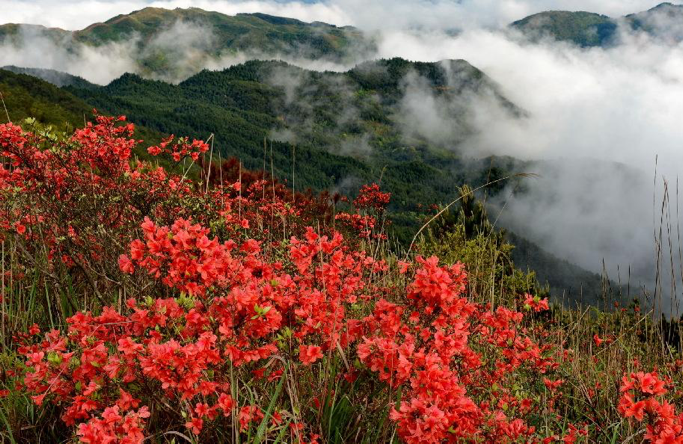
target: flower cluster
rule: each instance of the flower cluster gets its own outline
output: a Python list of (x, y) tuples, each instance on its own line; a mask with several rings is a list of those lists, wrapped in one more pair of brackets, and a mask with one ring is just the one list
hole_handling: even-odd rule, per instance
[[(537, 345), (518, 327), (524, 315), (501, 307), (494, 311), (471, 302), (465, 297), (466, 275), (463, 265), (439, 266), (437, 257), (418, 258), (419, 267), (407, 289), (407, 305), (380, 300), (367, 321), (372, 327), (372, 334), (365, 337), (358, 347), (358, 356), (380, 379), (393, 387), (402, 389), (400, 405), (392, 411), (391, 418), (397, 423), (400, 436), (406, 443), (426, 443), (459, 442), (463, 440), (483, 440), (487, 442), (512, 442), (531, 439), (536, 428), (528, 425), (524, 418), (531, 410), (534, 404), (530, 398), (517, 399), (506, 387), (512, 386), (510, 375), (524, 366), (540, 375), (556, 367), (556, 363), (546, 356), (548, 349)], [(489, 353), (480, 353), (487, 348)]]
[(359, 209), (367, 209), (372, 208), (378, 211), (383, 211), (390, 202), (391, 195), (392, 194), (380, 191), (379, 184), (371, 184), (362, 186), (357, 197), (353, 202), (354, 206)]
[[(62, 418), (67, 425), (77, 425), (82, 442), (97, 442), (94, 437), (140, 436), (148, 408), (166, 410), (171, 417), (176, 409), (167, 403), (177, 403), (181, 410), (178, 420), (193, 434), (199, 435), (207, 428), (219, 428), (223, 421), (238, 421), (243, 431), (264, 418), (259, 405), (242, 405), (231, 390), (231, 374), (245, 370), (255, 382), (265, 377), (269, 383), (261, 384), (266, 393), (297, 360), (306, 368), (322, 359), (325, 353), (348, 348), (361, 335), (361, 322), (347, 317), (348, 306), (372, 298), (373, 288), (366, 283), (368, 274), (381, 272), (386, 266), (361, 253), (345, 251), (342, 235), (320, 236), (309, 227), (303, 239), (291, 238), (286, 263), (270, 261), (256, 240), (219, 242), (202, 226), (179, 218), (171, 227), (158, 226), (148, 219), (141, 225), (146, 241), (134, 240), (130, 246), (130, 258), (123, 254), (119, 259), (119, 266), (128, 274), (142, 273), (179, 293), (179, 297), (130, 299), (126, 303), (128, 315), (108, 307), (98, 316), (81, 312), (68, 319), (69, 329), (66, 336), (52, 330), (41, 340), (20, 347), (28, 369), (22, 384), (40, 406), (47, 399), (65, 409)], [(168, 401), (160, 404), (159, 393)]]
[[(56, 138), (50, 132), (36, 127), (32, 133), (12, 124), (0, 125), (0, 238), (20, 243), (21, 262), (27, 269), (46, 264), (39, 270), (51, 284), (58, 287), (67, 280), (78, 294), (96, 294), (100, 302), (108, 303), (108, 294), (119, 292), (122, 272), (129, 273), (133, 265), (126, 250), (128, 245), (140, 232), (141, 222), (147, 217), (170, 227), (178, 218), (191, 219), (213, 229), (225, 238), (273, 242), (275, 234), (302, 235), (306, 227), (323, 214), (331, 214), (331, 202), (308, 195), (283, 193), (286, 188), (273, 179), (267, 180), (261, 175), (244, 170), (234, 171), (235, 160), (225, 161), (213, 175), (204, 174), (205, 180), (213, 177), (210, 188), (160, 167), (135, 160), (134, 155), (141, 142), (132, 138), (135, 128), (122, 117), (116, 118), (97, 115), (96, 120), (67, 138)], [(195, 158), (208, 148), (205, 143), (168, 138), (157, 149)], [(206, 174), (214, 167), (203, 165)]]
[[(351, 212), (336, 214), (337, 226), (332, 228), (338, 196), (296, 194), (264, 173), (245, 172), (237, 159), (215, 165), (200, 157), (209, 147), (203, 142), (169, 138), (147, 151), (154, 155), (169, 154), (178, 162), (189, 156), (202, 170), (200, 183), (132, 158), (140, 142), (132, 139), (134, 128), (123, 120), (101, 116), (63, 142), (10, 125), (0, 125), (0, 235), (20, 244), (22, 265), (47, 264), (41, 275), (46, 285), (68, 283), (84, 298), (96, 293), (99, 302), (65, 314), (56, 322), (64, 329), (43, 331), (37, 326), (15, 337), (22, 365), (11, 373), (18, 376), (18, 386), (38, 406), (54, 406), (73, 438), (85, 443), (118, 442), (136, 443), (171, 430), (201, 443), (256, 438), (261, 442), (319, 442), (342, 388), (353, 386), (362, 402), (373, 401), (367, 411), (386, 414), (405, 443), (480, 442), (574, 442), (587, 434), (585, 425), (569, 424), (563, 438), (538, 419), (543, 413), (554, 412), (569, 384), (557, 370), (559, 354), (531, 321), (547, 316), (548, 300), (525, 294), (510, 302), (524, 309), (476, 303), (468, 292), (468, 275), (464, 263), (443, 265), (436, 256), (405, 261), (381, 260), (355, 239), (383, 239), (384, 212), (391, 196), (374, 184), (362, 188)], [(648, 422), (648, 438), (679, 436), (680, 421), (662, 397), (665, 384), (653, 374), (637, 374), (625, 379), (620, 411), (627, 417)]]
[(169, 153), (175, 162), (179, 162), (188, 156), (194, 161), (198, 161), (200, 155), (208, 151), (210, 146), (201, 140), (194, 140), (190, 143), (187, 138), (179, 138), (173, 143), (176, 136), (172, 135), (165, 139), (158, 145), (147, 148), (148, 153), (154, 156), (158, 156), (167, 153)]
[[(373, 184), (369, 185), (365, 185), (361, 188), (357, 197), (352, 203), (356, 211), (352, 213), (342, 212), (336, 215), (335, 219), (341, 222), (355, 232), (362, 238), (387, 239), (386, 234), (381, 231), (377, 232), (378, 224), (378, 218), (381, 218), (390, 200), (390, 193), (381, 192), (378, 184)], [(386, 225), (389, 222), (384, 219)]]
[(683, 413), (678, 413), (670, 403), (661, 397), (668, 392), (666, 388), (667, 382), (661, 379), (656, 372), (648, 373), (638, 372), (629, 374), (623, 376), (620, 388), (621, 395), (618, 407), (619, 413), (626, 418), (632, 418), (639, 422), (645, 422), (647, 426), (647, 431), (644, 436), (645, 440), (655, 443), (674, 443), (683, 442)]

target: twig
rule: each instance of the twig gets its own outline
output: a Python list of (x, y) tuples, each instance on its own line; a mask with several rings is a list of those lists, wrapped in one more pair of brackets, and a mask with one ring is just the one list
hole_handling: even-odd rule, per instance
[(2, 103), (7, 119), (8, 123), (10, 123), (12, 122), (6, 105), (4, 99), (4, 97), (1, 91), (0, 92), (0, 100)]
[(512, 178), (523, 177), (538, 177), (538, 175), (531, 173), (519, 173), (510, 175), (487, 183), (462, 195), (447, 205), (420, 228), (413, 238), (409, 247), (406, 253), (406, 261), (411, 252), (416, 240), (422, 232), (428, 226), (452, 206), (469, 195), (472, 195), (476, 192), (489, 186)]

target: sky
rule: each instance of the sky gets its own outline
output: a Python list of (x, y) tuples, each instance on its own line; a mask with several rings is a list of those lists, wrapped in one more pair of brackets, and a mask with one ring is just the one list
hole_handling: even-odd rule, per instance
[(118, 14), (125, 14), (149, 6), (169, 8), (184, 7), (198, 7), (230, 14), (241, 12), (261, 12), (296, 18), (306, 21), (322, 21), (338, 25), (352, 25), (368, 29), (403, 28), (407, 26), (427, 26), (431, 28), (474, 27), (499, 27), (537, 12), (554, 9), (563, 10), (585, 10), (613, 16), (623, 15), (648, 9), (658, 4), (656, 0), (436, 0), (372, 0), (336, 0), (303, 2), (297, 1), (163, 0), (0, 0), (0, 23), (29, 23), (74, 30), (83, 28), (93, 23), (104, 21)]
[[(188, 0), (0, 0), (1, 22), (31, 23), (75, 29), (147, 6), (171, 8), (193, 6), (225, 13), (258, 12), (341, 25), (354, 25), (378, 37), (378, 57), (396, 57), (433, 62), (445, 59), (465, 59), (489, 75), (506, 97), (529, 113), (525, 120), (513, 119), (489, 101), (473, 99), (471, 120), (478, 134), (457, 148), (472, 157), (496, 154), (537, 161), (531, 170), (540, 176), (528, 184), (528, 193), (503, 199), (500, 221), (555, 254), (594, 272), (601, 272), (604, 263), (611, 277), (624, 279), (630, 267), (636, 277), (632, 285), (652, 285), (660, 214), (665, 178), (671, 191), (669, 211), (675, 234), (678, 224), (677, 180), (683, 177), (683, 58), (683, 42), (666, 42), (622, 30), (618, 47), (583, 49), (561, 43), (546, 41), (531, 45), (502, 30), (510, 22), (547, 9), (586, 10), (616, 17), (656, 7), (658, 0), (433, 0), (331, 0), (323, 2)], [(74, 55), (37, 36), (21, 49), (0, 45), (0, 64), (51, 68), (70, 72), (99, 83), (106, 83), (135, 67), (131, 57), (132, 43), (85, 49)], [(426, 91), (412, 90), (406, 95), (405, 120), (410, 128), (444, 128), (442, 105)], [(212, 37), (182, 22), (159, 37), (155, 43), (191, 54)], [(342, 70), (350, 67), (322, 65), (320, 61), (300, 60), (295, 63), (308, 68)], [(246, 60), (247, 55), (214, 61), (206, 67), (217, 69)], [(683, 23), (660, 23), (683, 36)], [(675, 265), (683, 282), (682, 256)]]

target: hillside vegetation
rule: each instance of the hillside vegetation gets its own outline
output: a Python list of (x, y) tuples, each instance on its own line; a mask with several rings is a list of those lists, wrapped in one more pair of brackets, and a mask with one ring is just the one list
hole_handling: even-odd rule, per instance
[(236, 170), (234, 162), (204, 163), (211, 147), (198, 139), (168, 138), (146, 151), (181, 166), (188, 160), (204, 164), (198, 181), (134, 159), (133, 127), (122, 118), (101, 117), (70, 135), (56, 136), (40, 124), (1, 124), (0, 214), (3, 290), (1, 321), (0, 437), (9, 442), (155, 443), (188, 442), (424, 443), (605, 442), (676, 442), (683, 434), (680, 388), (681, 324), (658, 321), (636, 303), (610, 311), (551, 307), (532, 275), (518, 270), (509, 258), (510, 246), (489, 224), (482, 208), (465, 188), (458, 208), (432, 224), (410, 251), (393, 250), (383, 223), (391, 196), (374, 183), (363, 187), (353, 202), (338, 196), (296, 194), (263, 171)]
[[(19, 96), (32, 100), (28, 91), (49, 91), (50, 107), (33, 109), (14, 101), (8, 104), (12, 119), (18, 122), (32, 115), (41, 123), (70, 122), (73, 128), (92, 114), (92, 108), (112, 114), (124, 114), (135, 123), (137, 136), (153, 143), (170, 134), (189, 134), (206, 138), (212, 134), (214, 158), (237, 157), (245, 169), (265, 169), (297, 190), (334, 190), (354, 195), (362, 183), (377, 181), (394, 196), (390, 205), (392, 238), (405, 245), (423, 222), (429, 205), (443, 205), (456, 198), (458, 187), (467, 184), (479, 186), (523, 170), (524, 164), (511, 158), (466, 159), (455, 154), (454, 145), (468, 137), (466, 106), (452, 107), (451, 120), (464, 123), (448, 134), (458, 139), (429, 140), (419, 133), (404, 134), (400, 107), (406, 92), (406, 77), (412, 75), (419, 91), (431, 92), (446, 103), (454, 103), (480, 95), (491, 97), (522, 118), (523, 112), (507, 101), (485, 75), (464, 61), (434, 63), (415, 63), (394, 59), (361, 65), (348, 73), (315, 73), (278, 62), (252, 62), (220, 72), (205, 71), (177, 86), (128, 74), (106, 87), (69, 88), (60, 90), (35, 78), (1, 71), (5, 79), (22, 79), (25, 88), (18, 92), (8, 85), (2, 90), (8, 98)], [(560, 294), (582, 285), (585, 302), (598, 303), (600, 276), (588, 272), (572, 273), (561, 261), (548, 257), (540, 277)], [(498, 193), (509, 181), (502, 181), (486, 187), (486, 193)], [(63, 108), (70, 103), (77, 104), (78, 115)], [(149, 159), (145, 150), (135, 150), (136, 157)], [(53, 108), (60, 111), (54, 116), (46, 111)], [(523, 255), (519, 257), (521, 264), (529, 265)], [(27, 70), (40, 76), (45, 71)], [(287, 85), (277, 82), (288, 78)]]
[[(352, 27), (339, 27), (319, 22), (311, 23), (259, 13), (232, 16), (195, 8), (169, 10), (149, 7), (129, 14), (120, 15), (102, 23), (95, 23), (82, 30), (74, 31), (46, 28), (40, 26), (9, 24), (0, 26), (0, 43), (10, 43), (19, 46), (30, 42), (37, 37), (41, 37), (73, 53), (81, 53), (84, 47), (100, 47), (115, 45), (124, 45), (127, 52), (136, 63), (136, 72), (146, 76), (170, 79), (187, 76), (200, 70), (210, 61), (220, 63), (220, 59), (234, 57), (238, 55), (284, 57), (340, 63), (353, 63), (375, 52), (374, 42)], [(193, 60), (179, 60), (189, 57)]]
[(510, 24), (510, 28), (519, 31), (534, 41), (545, 38), (572, 43), (582, 47), (608, 47), (618, 45), (620, 29), (625, 32), (646, 33), (649, 37), (673, 44), (680, 43), (683, 39), (683, 5), (675, 5), (671, 3), (663, 3), (651, 9), (617, 18), (613, 18), (598, 14), (581, 11), (572, 12), (568, 11), (549, 11), (538, 13)]
[[(444, 202), (451, 198), (457, 186), (467, 182), (480, 186), (486, 178), (492, 162), (469, 161), (457, 155), (453, 149), (472, 134), (473, 128), (468, 124), (469, 100), (473, 98), (489, 98), (507, 107), (510, 113), (521, 113), (501, 95), (493, 83), (480, 71), (463, 61), (448, 61), (441, 63), (416, 63), (398, 59), (365, 63), (345, 73), (307, 71), (281, 62), (252, 61), (220, 71), (204, 71), (177, 85), (143, 79), (134, 75), (126, 75), (104, 87), (93, 89), (67, 89), (89, 104), (110, 114), (124, 114), (134, 122), (167, 134), (196, 134), (206, 138), (213, 133), (217, 154), (239, 157), (248, 169), (262, 168), (264, 163), (272, 164), (277, 177), (288, 180), (298, 190), (358, 187), (360, 183), (382, 180), (383, 186), (395, 195), (392, 209), (407, 212), (419, 210), (422, 204)], [(407, 135), (403, 129), (409, 124), (402, 119), (405, 93), (411, 88), (433, 95), (450, 108), (443, 121), (449, 125), (443, 140), (430, 140), (427, 131), (419, 128)], [(499, 168), (515, 166), (511, 161), (501, 161)], [(415, 85), (409, 86), (407, 76), (413, 76)]]
[(58, 87), (72, 86), (83, 89), (93, 88), (95, 85), (80, 77), (59, 71), (49, 69), (31, 68), (12, 66), (3, 66), (1, 69), (18, 74), (24, 74), (39, 78), (49, 83)]
[(559, 41), (569, 41), (582, 47), (605, 46), (613, 42), (619, 24), (613, 19), (603, 15), (586, 12), (552, 11), (535, 14), (510, 24), (512, 28), (520, 31), (535, 40), (545, 37), (549, 37)]

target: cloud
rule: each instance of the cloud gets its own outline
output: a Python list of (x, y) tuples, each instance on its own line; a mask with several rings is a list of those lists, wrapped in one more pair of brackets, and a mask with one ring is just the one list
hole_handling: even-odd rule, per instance
[(23, 67), (52, 69), (80, 76), (96, 83), (107, 83), (126, 72), (132, 72), (136, 71), (136, 65), (131, 55), (135, 50), (135, 39), (131, 40), (125, 43), (107, 44), (96, 48), (78, 44), (69, 37), (56, 41), (47, 36), (42, 30), (30, 27), (21, 27), (16, 42), (6, 42), (0, 45), (0, 66), (13, 65)]
[(149, 43), (144, 45), (142, 51), (134, 58), (142, 60), (143, 65), (147, 63), (156, 68), (152, 72), (161, 70), (160, 78), (171, 82), (186, 78), (198, 72), (206, 66), (216, 45), (216, 38), (213, 33), (207, 32), (207, 28), (198, 23), (193, 23), (181, 21), (177, 21), (170, 27), (159, 32)]
[(432, 61), (460, 56), (483, 70), (500, 86), (505, 96), (529, 113), (524, 119), (511, 118), (498, 104), (473, 99), (474, 114), (471, 120), (479, 134), (460, 147), (470, 156), (509, 155), (528, 160), (545, 159), (533, 168), (542, 178), (528, 183), (528, 192), (515, 195), (506, 207), (502, 221), (559, 256), (564, 257), (588, 269), (600, 272), (603, 258), (613, 278), (619, 266), (623, 280), (627, 269), (632, 266), (633, 283), (653, 284), (655, 257), (654, 231), (660, 216), (653, 217), (653, 196), (659, 206), (663, 191), (661, 182), (653, 186), (655, 159), (659, 156), (659, 174), (673, 183), (683, 175), (683, 129), (678, 118), (683, 112), (683, 44), (674, 45), (639, 34), (622, 32), (622, 45), (608, 49), (580, 49), (571, 45), (547, 42), (532, 46), (501, 32), (474, 29), (454, 37), (440, 32), (427, 33), (387, 32), (380, 43), (380, 54)]
[(186, 79), (203, 69), (220, 70), (253, 59), (281, 60), (307, 69), (319, 71), (345, 71), (353, 67), (353, 60), (347, 64), (321, 58), (313, 59), (309, 57), (310, 48), (296, 47), (292, 53), (268, 52), (253, 49), (235, 53), (227, 50), (221, 51), (219, 42), (210, 25), (194, 22), (177, 21), (159, 32), (151, 39), (142, 43), (142, 38), (133, 32), (124, 42), (115, 42), (95, 47), (80, 43), (67, 34), (55, 40), (50, 31), (39, 27), (22, 25), (17, 36), (0, 43), (0, 66), (13, 65), (22, 67), (51, 69), (77, 75), (97, 84), (106, 84), (127, 72), (140, 74), (146, 77), (176, 83)]

